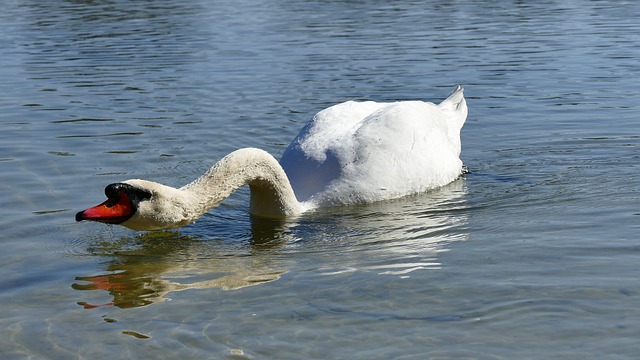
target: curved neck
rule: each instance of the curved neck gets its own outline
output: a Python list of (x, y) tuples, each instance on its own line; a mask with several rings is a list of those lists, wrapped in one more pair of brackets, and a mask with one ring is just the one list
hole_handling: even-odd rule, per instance
[(181, 189), (194, 195), (198, 202), (199, 211), (204, 213), (218, 204), (239, 188), (245, 185), (249, 185), (251, 194), (250, 207), (251, 214), (260, 216), (277, 217), (295, 215), (303, 212), (303, 206), (299, 203), (284, 171), (275, 158), (263, 150), (252, 148), (247, 148), (234, 151), (222, 159), (199, 178), (181, 188)]

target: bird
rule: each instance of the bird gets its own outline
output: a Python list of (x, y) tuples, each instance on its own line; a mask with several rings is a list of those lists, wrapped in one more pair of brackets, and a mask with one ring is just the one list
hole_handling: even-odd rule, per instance
[(468, 115), (463, 86), (457, 84), (452, 93), (440, 103), (413, 100), (392, 102), (348, 101), (321, 110), (304, 126), (282, 154), (280, 161), (266, 151), (255, 148), (244, 148), (236, 150), (223, 157), (201, 176), (185, 186), (177, 188), (146, 180), (133, 179), (107, 185), (105, 189), (106, 202), (76, 213), (76, 222), (85, 220), (120, 225), (139, 231), (173, 229), (188, 225), (217, 205), (239, 188), (248, 185), (250, 190), (249, 211), (251, 215), (270, 218), (282, 218), (293, 217), (317, 208), (377, 202), (428, 191), (453, 182), (463, 174), (465, 168), (460, 158), (461, 148), (460, 133)]

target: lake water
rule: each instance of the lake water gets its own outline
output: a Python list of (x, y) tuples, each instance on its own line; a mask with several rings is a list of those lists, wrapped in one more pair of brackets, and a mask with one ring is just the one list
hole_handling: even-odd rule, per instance
[[(131, 358), (230, 359), (389, 359), (636, 358), (640, 352), (640, 67), (640, 2), (632, 1), (225, 1), (8, 1), (0, 14), (0, 218), (2, 251), (0, 255), (0, 349), (3, 359), (98, 359)], [(195, 223), (177, 231), (138, 233), (117, 226), (73, 221), (76, 212), (103, 200), (104, 185), (131, 178), (143, 178), (178, 186), (190, 181), (227, 153), (245, 146), (261, 147), (278, 157), (307, 120), (324, 107), (350, 99), (442, 101), (458, 82), (465, 85), (470, 113), (462, 134), (462, 158), (471, 173), (439, 191), (371, 205), (320, 210), (279, 224), (248, 216), (248, 190), (241, 190)]]

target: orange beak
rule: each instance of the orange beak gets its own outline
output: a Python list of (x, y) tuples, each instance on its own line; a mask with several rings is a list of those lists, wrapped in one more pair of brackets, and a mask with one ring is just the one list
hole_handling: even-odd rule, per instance
[(119, 224), (127, 220), (133, 215), (134, 211), (132, 203), (127, 194), (124, 190), (120, 190), (107, 200), (104, 202), (94, 207), (89, 208), (76, 214), (76, 221), (88, 220), (111, 224)]

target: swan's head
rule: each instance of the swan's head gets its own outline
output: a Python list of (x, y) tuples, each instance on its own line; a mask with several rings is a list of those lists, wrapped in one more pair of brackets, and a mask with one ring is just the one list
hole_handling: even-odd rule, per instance
[(118, 224), (134, 230), (157, 230), (181, 227), (195, 220), (190, 216), (188, 196), (184, 191), (160, 184), (143, 180), (127, 180), (127, 181), (108, 185), (105, 189), (107, 200), (96, 206), (87, 209), (76, 214), (76, 221), (88, 220), (110, 224)]

